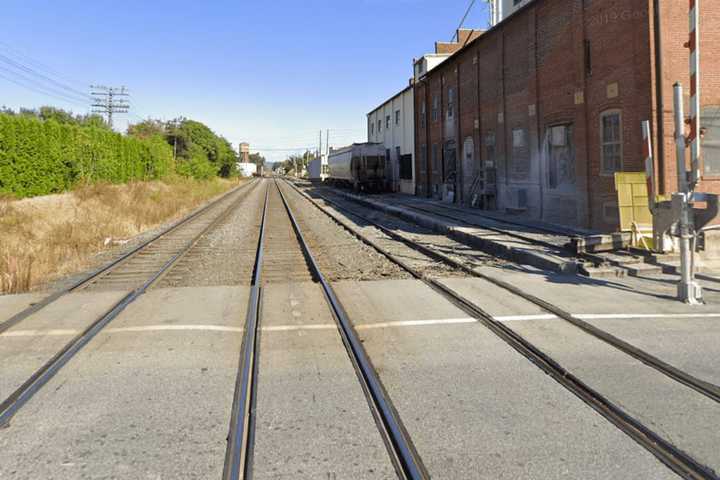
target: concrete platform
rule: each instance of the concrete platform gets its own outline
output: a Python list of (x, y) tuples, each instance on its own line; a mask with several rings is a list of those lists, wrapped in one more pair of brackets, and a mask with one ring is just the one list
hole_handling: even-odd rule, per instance
[[(580, 271), (584, 263), (573, 257), (561, 247), (570, 241), (569, 235), (544, 232), (525, 227), (503, 224), (491, 219), (483, 219), (469, 212), (451, 212), (451, 216), (457, 218), (449, 218), (439, 211), (444, 206), (403, 196), (369, 196), (359, 195), (340, 190), (332, 190), (337, 194), (364, 205), (399, 217), (447, 235), (458, 241), (505, 259), (555, 272), (576, 273)], [(546, 242), (545, 246), (534, 242), (536, 241)]]
[[(541, 319), (525, 314), (534, 308), (521, 300), (517, 300), (518, 318), (506, 321), (509, 327), (549, 355), (561, 365), (618, 406), (704, 465), (720, 472), (720, 431), (716, 427), (720, 421), (720, 406), (714, 401), (673, 380), (566, 322), (558, 319)], [(680, 319), (675, 319), (674, 344), (669, 342), (665, 331), (649, 317), (640, 327), (637, 323), (629, 335), (625, 329), (617, 333), (629, 341), (645, 338), (644, 344), (652, 348), (650, 352), (670, 362), (679, 358), (689, 359), (688, 363), (699, 365), (703, 371), (717, 370), (717, 356), (720, 352), (720, 327), (707, 332), (708, 338), (693, 346), (691, 341), (698, 340), (698, 332), (694, 324), (687, 324), (681, 329)], [(485, 281), (478, 279), (449, 279), (442, 282), (495, 316), (507, 314), (507, 307), (501, 300), (497, 306), (495, 297)], [(631, 293), (618, 293), (606, 297), (608, 302), (612, 301), (613, 309), (638, 310), (642, 307)], [(573, 291), (568, 289), (565, 302), (573, 313), (578, 310), (589, 312), (591, 305), (583, 295), (573, 295)], [(599, 316), (608, 310), (595, 303), (594, 315)], [(604, 320), (593, 322), (599, 327), (604, 329)], [(647, 301), (642, 311), (649, 314), (648, 306)], [(649, 302), (658, 308), (660, 302)]]
[[(677, 478), (649, 453), (483, 327), (418, 281), (337, 283), (336, 290), (362, 337), (365, 345), (417, 448), (433, 478), (453, 479), (470, 478), (477, 479), (522, 478), (555, 479), (566, 478), (605, 479), (612, 478), (661, 479)], [(503, 312), (514, 312), (511, 299), (504, 302)]]
[(257, 415), (253, 469), (253, 479), (382, 479), (395, 478), (395, 473), (359, 382), (349, 359), (319, 285), (312, 283), (274, 284), (263, 287), (263, 312), (257, 397)]
[(10, 427), (0, 432), (0, 478), (18, 479), (157, 478), (220, 478), (222, 471), (248, 291), (241, 287), (153, 290), (131, 305), (72, 360), (13, 418)]

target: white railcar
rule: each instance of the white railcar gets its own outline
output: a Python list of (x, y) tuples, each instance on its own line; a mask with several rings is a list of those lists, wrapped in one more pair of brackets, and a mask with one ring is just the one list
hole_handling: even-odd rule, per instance
[(356, 190), (375, 191), (385, 190), (387, 182), (386, 175), (386, 166), (385, 149), (382, 144), (372, 143), (358, 143), (335, 150), (331, 150), (328, 160), (329, 170), (329, 181), (334, 184), (349, 186)]

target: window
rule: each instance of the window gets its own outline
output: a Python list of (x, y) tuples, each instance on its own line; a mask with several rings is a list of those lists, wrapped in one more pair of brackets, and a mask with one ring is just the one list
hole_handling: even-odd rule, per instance
[(413, 180), (412, 167), (412, 157), (411, 153), (406, 155), (400, 155), (400, 179), (407, 180)]
[(401, 114), (400, 110), (397, 110), (395, 113), (395, 125), (399, 125), (400, 124), (400, 120)]
[(389, 129), (390, 127), (390, 119), (391, 119), (390, 115), (387, 115), (386, 118), (386, 129)]
[(622, 129), (621, 112), (616, 111), (608, 111), (601, 114), (601, 174), (611, 175), (615, 172), (622, 170)]
[(432, 147), (432, 151), (431, 155), (432, 155), (431, 161), (432, 165), (432, 172), (435, 174), (439, 173), (440, 167), (439, 151), (438, 144), (433, 144)]
[(382, 120), (378, 120), (377, 123), (377, 128), (378, 134), (380, 134), (382, 130)]
[(426, 128), (426, 103), (423, 101), (420, 108), (420, 122), (421, 128)]
[(548, 162), (547, 169), (547, 179), (549, 188), (554, 189), (564, 186), (575, 186), (575, 165), (573, 137), (573, 129), (572, 125), (559, 125), (548, 128), (546, 133), (547, 153)]
[(703, 171), (705, 175), (716, 176), (720, 176), (720, 106), (708, 106), (701, 109), (701, 141), (703, 165)]
[(455, 93), (454, 87), (453, 89), (452, 87), (448, 89), (448, 100), (447, 115), (448, 119), (452, 119), (454, 116)]
[(435, 122), (438, 120), (439, 102), (439, 97), (435, 94), (432, 99), (432, 110), (431, 114), (432, 118), (432, 121)]
[(511, 174), (514, 179), (527, 179), (530, 172), (530, 155), (527, 134), (527, 130), (523, 128), (516, 128), (512, 130), (512, 148), (511, 169), (510, 167)]
[(490, 132), (485, 135), (485, 149), (486, 153), (485, 162), (485, 168), (495, 168), (495, 157), (496, 141), (496, 137), (494, 132)]
[(373, 135), (374, 133), (374, 122), (370, 122), (369, 125), (370, 135)]
[(589, 40), (586, 40), (585, 43), (585, 53), (584, 51), (585, 69), (586, 77), (592, 77), (592, 55), (591, 44)]
[(424, 175), (427, 169), (427, 145), (424, 145), (424, 144), (420, 146), (420, 153), (419, 172)]

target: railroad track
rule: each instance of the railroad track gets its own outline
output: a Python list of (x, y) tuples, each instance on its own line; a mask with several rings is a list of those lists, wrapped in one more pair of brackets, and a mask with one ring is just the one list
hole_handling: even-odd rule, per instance
[(233, 190), (211, 203), (177, 222), (116, 260), (91, 273), (66, 289), (54, 293), (32, 306), (15, 315), (0, 325), (0, 334), (69, 293), (87, 289), (103, 289), (128, 290), (130, 291), (63, 347), (7, 398), (0, 403), (0, 427), (7, 425), (20, 408), (58, 372), (65, 364), (126, 308), (153, 286), (185, 255), (194, 247), (201, 238), (224, 220), (258, 186), (256, 181)]
[[(326, 210), (315, 200), (288, 181), (287, 183), (301, 195), (351, 233), (401, 267), (489, 329), (505, 342), (540, 368), (559, 383), (632, 438), (684, 479), (718, 479), (716, 472), (675, 447), (673, 443), (624, 411), (621, 407), (615, 404), (574, 375), (539, 348), (493, 317), (480, 306), (459, 294), (424, 272), (418, 270), (401, 258), (385, 249), (381, 244), (358, 231), (337, 215)], [(336, 209), (375, 227), (389, 237), (431, 257), (443, 262), (468, 274), (485, 280), (504, 289), (514, 295), (532, 303), (627, 354), (676, 381), (715, 401), (720, 403), (720, 390), (717, 386), (692, 376), (640, 349), (578, 318), (558, 307), (503, 280), (481, 273), (444, 253), (399, 234), (362, 214), (343, 206), (321, 194), (317, 195)]]
[(366, 397), (373, 416), (399, 478), (404, 479), (425, 479), (429, 477), (356, 332), (346, 312), (332, 288), (323, 275), (303, 235), (291, 209), (278, 183), (274, 181), (267, 190), (245, 325), (233, 403), (223, 475), (223, 480), (247, 479), (252, 477), (252, 466), (255, 425), (256, 380), (258, 372), (258, 332), (261, 327), (263, 285), (277, 281), (291, 282), (316, 280), (321, 286), (327, 303)]

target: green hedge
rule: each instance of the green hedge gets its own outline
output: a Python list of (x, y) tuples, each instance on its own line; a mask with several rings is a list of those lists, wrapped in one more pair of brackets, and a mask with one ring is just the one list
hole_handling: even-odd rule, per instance
[(122, 183), (134, 180), (147, 180), (160, 178), (174, 171), (172, 148), (159, 136), (143, 139), (128, 137), (101, 127), (60, 123), (54, 120), (42, 120), (28, 116), (0, 114), (0, 192), (21, 197), (49, 194), (68, 190), (81, 181)]

